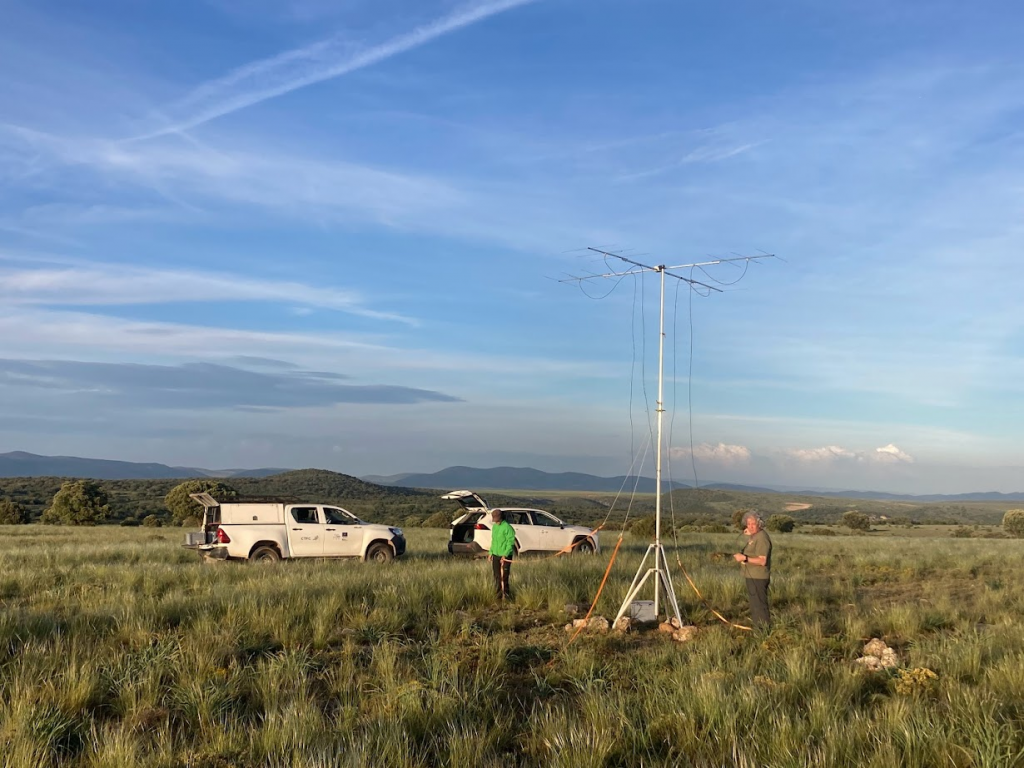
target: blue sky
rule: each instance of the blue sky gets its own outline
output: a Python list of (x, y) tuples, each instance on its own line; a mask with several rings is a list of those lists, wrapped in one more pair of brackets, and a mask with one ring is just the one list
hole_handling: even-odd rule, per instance
[[(753, 264), (740, 281), (709, 298), (669, 284), (666, 399), (673, 477), (750, 483), (915, 492), (1024, 491), (1024, 273), (1019, 262), (1024, 233), (1024, 12), (1016, 3), (807, 2), (702, 4), (660, 0), (344, 0), (101, 0), (87, 4), (8, 0), (0, 33), (0, 407), (0, 448), (212, 467), (317, 466), (359, 475), (434, 470), (456, 464), (622, 473), (643, 450), (656, 391), (657, 278), (588, 284), (588, 294), (558, 279), (606, 269), (585, 246), (616, 248), (653, 263), (680, 264), (739, 253), (773, 252), (785, 259)], [(703, 278), (732, 282), (741, 272), (726, 264)]]

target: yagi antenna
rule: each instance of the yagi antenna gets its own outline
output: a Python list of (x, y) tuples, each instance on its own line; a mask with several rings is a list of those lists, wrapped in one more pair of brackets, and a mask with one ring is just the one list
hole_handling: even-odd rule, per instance
[[(691, 290), (698, 287), (713, 292), (723, 293), (721, 288), (677, 274), (677, 270), (700, 268), (726, 263), (742, 262), (747, 263), (763, 259), (775, 258), (775, 254), (767, 254), (711, 259), (707, 261), (669, 266), (663, 264), (654, 266), (642, 263), (621, 254), (599, 248), (589, 247), (588, 250), (607, 258), (613, 258), (631, 266), (623, 271), (617, 271), (566, 278), (559, 282), (581, 282), (600, 279), (619, 278), (651, 272), (660, 274), (660, 307), (657, 424), (656, 481), (656, 524), (654, 541), (648, 547), (625, 598), (616, 615), (615, 624), (625, 615), (634, 600), (649, 578), (653, 576), (655, 615), (660, 618), (659, 591), (663, 588), (674, 617), (682, 627), (682, 621), (661, 537), (663, 417), (665, 411), (663, 399), (664, 367), (665, 277), (672, 277), (690, 285)], [(648, 559), (653, 554), (654, 564), (645, 570)]]

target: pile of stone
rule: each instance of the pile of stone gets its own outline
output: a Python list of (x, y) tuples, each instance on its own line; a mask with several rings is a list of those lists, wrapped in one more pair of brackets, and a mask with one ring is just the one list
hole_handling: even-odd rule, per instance
[(605, 618), (601, 616), (594, 616), (589, 619), (584, 618), (574, 619), (569, 623), (565, 625), (566, 632), (573, 633), (582, 627), (583, 631), (604, 633), (609, 631), (610, 627), (610, 622)]
[[(653, 625), (638, 621), (627, 616), (622, 616), (612, 627), (607, 618), (600, 616), (594, 616), (588, 619), (584, 618), (576, 618), (565, 625), (565, 631), (571, 634), (581, 629), (585, 632), (607, 633), (611, 628), (618, 632), (627, 632)], [(682, 626), (677, 619), (673, 617), (669, 621), (661, 623), (658, 627), (659, 631), (670, 634), (673, 640), (680, 642), (685, 642), (693, 639), (698, 631), (696, 626)], [(571, 616), (570, 606), (565, 607)], [(584, 606), (571, 606), (576, 609)]]
[(672, 635), (672, 639), (678, 642), (686, 642), (693, 639), (697, 633), (697, 626), (683, 626), (674, 616), (667, 621), (660, 623), (658, 627), (658, 631)]
[(878, 671), (898, 667), (900, 663), (895, 650), (887, 645), (884, 641), (878, 638), (872, 638), (863, 648), (864, 655), (854, 661), (868, 671)]

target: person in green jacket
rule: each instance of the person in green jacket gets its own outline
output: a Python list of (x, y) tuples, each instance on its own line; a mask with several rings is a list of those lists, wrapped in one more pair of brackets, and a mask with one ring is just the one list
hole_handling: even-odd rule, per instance
[(509, 583), (510, 570), (515, 546), (515, 532), (510, 523), (506, 522), (503, 510), (495, 509), (491, 511), (492, 527), (492, 539), (489, 553), (495, 585), (497, 600), (503, 601), (512, 599)]

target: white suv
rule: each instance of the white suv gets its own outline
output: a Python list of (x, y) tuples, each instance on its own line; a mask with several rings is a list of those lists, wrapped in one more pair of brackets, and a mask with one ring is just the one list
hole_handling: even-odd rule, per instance
[[(516, 532), (516, 553), (539, 552), (558, 552), (572, 545), (572, 551), (591, 554), (599, 551), (598, 535), (586, 527), (567, 524), (544, 510), (501, 507), (506, 519)], [(482, 497), (468, 490), (459, 490), (443, 495), (441, 499), (457, 501), (467, 512), (452, 522), (450, 541), (448, 547), (450, 554), (457, 555), (480, 556), (488, 552), (491, 545), (491, 509)]]

